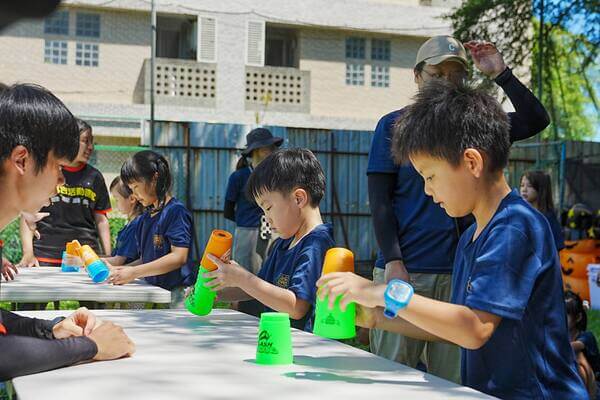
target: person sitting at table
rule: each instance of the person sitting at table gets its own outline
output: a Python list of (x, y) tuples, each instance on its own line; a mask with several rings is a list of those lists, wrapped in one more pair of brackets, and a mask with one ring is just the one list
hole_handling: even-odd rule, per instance
[[(19, 84), (10, 87), (0, 88), (0, 191), (3, 195), (0, 201), (0, 230), (23, 212), (35, 213), (55, 195), (57, 186), (64, 183), (62, 168), (76, 158), (79, 141), (79, 133), (75, 119), (62, 102), (47, 90), (39, 86), (24, 84)], [(100, 323), (91, 312), (84, 308), (80, 308), (68, 317), (46, 320), (25, 317), (5, 310), (0, 310), (0, 381), (8, 380), (19, 376), (51, 370), (84, 361), (117, 359), (134, 353), (135, 347), (122, 328), (108, 321)]]
[[(89, 245), (97, 254), (110, 254), (111, 250), (110, 230), (107, 215), (111, 210), (110, 197), (102, 173), (88, 163), (94, 148), (92, 129), (84, 120), (76, 119), (79, 132), (79, 149), (75, 160), (62, 167), (66, 182), (59, 187), (57, 195), (53, 196), (49, 205), (44, 207), (41, 211), (49, 214), (37, 223), (39, 237), (34, 237), (32, 231), (27, 227), (23, 217), (21, 219), (21, 236), (23, 255), (17, 267), (30, 267), (41, 266), (60, 267), (66, 243), (76, 239), (83, 245)], [(90, 308), (103, 308), (100, 303), (80, 301), (80, 305)], [(37, 306), (33, 303), (18, 304), (18, 310), (33, 310)], [(57, 301), (55, 307), (59, 306)]]
[(111, 257), (104, 259), (114, 266), (121, 266), (133, 262), (139, 258), (139, 251), (135, 237), (144, 208), (135, 197), (129, 187), (122, 182), (119, 175), (112, 180), (110, 187), (110, 191), (116, 203), (118, 210), (127, 217), (127, 223), (118, 233)]
[(144, 213), (140, 216), (137, 231), (135, 235), (140, 258), (125, 266), (111, 266), (110, 282), (117, 285), (126, 284), (140, 278), (153, 285), (171, 291), (171, 308), (183, 308), (183, 298), (185, 287), (194, 284), (197, 276), (197, 267), (192, 258), (192, 216), (183, 203), (171, 195), (172, 181), (169, 164), (165, 157), (153, 151), (145, 150), (135, 154), (122, 165), (120, 177), (123, 183), (129, 187), (135, 197), (145, 209)]
[(247, 196), (254, 199), (264, 212), (267, 219), (273, 230), (279, 235), (257, 276), (235, 261), (221, 260), (209, 254), (210, 259), (218, 266), (217, 270), (204, 274), (208, 278), (216, 278), (205, 285), (219, 291), (218, 297), (220, 301), (240, 301), (256, 299), (269, 310), (288, 313), (294, 327), (312, 333), (316, 295), (315, 284), (321, 273), (326, 252), (335, 245), (331, 224), (324, 224), (319, 209), (319, 204), (325, 192), (325, 177), (320, 163), (310, 150), (302, 149), (287, 149), (274, 152), (255, 168), (247, 183)]

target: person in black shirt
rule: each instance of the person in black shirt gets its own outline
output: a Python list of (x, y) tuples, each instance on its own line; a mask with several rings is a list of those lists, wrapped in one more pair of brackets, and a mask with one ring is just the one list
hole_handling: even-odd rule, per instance
[(66, 184), (59, 186), (57, 195), (52, 197), (50, 206), (44, 207), (41, 211), (50, 214), (37, 223), (37, 228), (41, 237), (34, 239), (30, 229), (25, 226), (25, 220), (21, 220), (21, 236), (23, 248), (23, 257), (17, 267), (44, 266), (61, 266), (61, 256), (67, 242), (77, 240), (83, 245), (89, 245), (99, 254), (111, 254), (110, 230), (107, 215), (111, 208), (109, 194), (102, 174), (88, 163), (93, 151), (93, 136), (91, 127), (84, 121), (78, 119), (79, 137), (79, 149), (76, 159), (62, 168)]
[[(77, 155), (79, 134), (75, 119), (61, 101), (44, 88), (34, 85), (18, 84), (0, 91), (0, 192), (2, 196), (0, 203), (0, 230), (23, 212), (35, 213), (43, 206), (49, 204), (49, 197), (56, 195), (57, 186), (64, 183), (62, 167), (69, 164)], [(71, 365), (83, 361), (116, 359), (133, 354), (135, 346), (120, 327), (110, 322), (99, 322), (92, 313), (85, 308), (81, 308), (68, 317), (50, 321), (24, 317), (8, 311), (0, 310), (0, 382), (19, 376), (40, 372)]]

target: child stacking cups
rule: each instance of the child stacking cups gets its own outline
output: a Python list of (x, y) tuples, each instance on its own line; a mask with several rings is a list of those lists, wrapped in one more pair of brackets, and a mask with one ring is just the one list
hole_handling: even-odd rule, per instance
[(202, 258), (197, 280), (195, 284), (185, 300), (185, 306), (190, 312), (196, 315), (203, 316), (207, 315), (212, 311), (214, 300), (216, 296), (216, 292), (206, 287), (204, 284), (215, 278), (204, 278), (203, 275), (208, 272), (216, 270), (217, 268), (216, 264), (209, 259), (206, 255), (211, 254), (220, 258), (224, 256), (227, 252), (231, 250), (233, 238), (229, 232), (222, 230), (213, 230), (206, 247)]
[[(340, 309), (340, 295), (335, 300), (333, 308), (329, 308), (329, 295), (322, 299), (317, 296), (316, 304), (314, 334), (324, 337), (334, 339), (347, 339), (352, 338), (356, 335), (355, 324), (355, 303), (350, 303), (344, 312)], [(343, 248), (331, 248), (326, 253), (322, 272), (322, 276), (335, 272), (347, 272), (354, 273), (354, 255), (350, 250)]]
[(79, 267), (81, 263), (80, 258), (80, 254), (81, 244), (76, 240), (67, 243), (65, 251), (63, 253), (61, 267), (61, 272), (79, 272)]

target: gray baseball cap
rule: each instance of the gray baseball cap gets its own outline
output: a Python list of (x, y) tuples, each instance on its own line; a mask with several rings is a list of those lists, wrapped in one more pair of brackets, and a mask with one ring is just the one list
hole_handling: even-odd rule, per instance
[(415, 67), (422, 62), (431, 65), (437, 65), (444, 61), (450, 60), (460, 62), (468, 70), (467, 52), (461, 42), (450, 36), (434, 36), (426, 41), (419, 49), (417, 55), (415, 63)]

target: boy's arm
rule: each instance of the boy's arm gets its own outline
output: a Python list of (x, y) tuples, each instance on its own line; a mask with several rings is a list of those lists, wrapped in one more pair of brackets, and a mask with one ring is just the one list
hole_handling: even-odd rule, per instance
[(162, 257), (148, 263), (131, 266), (133, 265), (113, 268), (111, 273), (110, 282), (117, 285), (129, 283), (135, 279), (165, 274), (179, 268), (186, 263), (189, 249), (182, 247), (171, 246), (171, 252)]
[[(483, 346), (491, 336), (501, 321), (501, 317), (490, 313), (459, 305), (438, 301), (414, 294), (406, 308), (399, 311), (397, 316), (417, 327), (433, 335), (467, 349), (477, 349)], [(321, 290), (320, 296), (324, 297), (329, 294), (330, 303), (339, 295), (344, 296), (340, 304), (344, 309), (349, 302), (355, 302), (368, 307), (385, 307), (384, 295), (387, 285), (376, 285), (370, 281), (352, 273), (330, 273), (321, 278), (317, 283)]]
[(229, 302), (233, 302), (244, 301), (252, 300), (253, 298), (241, 289), (236, 287), (229, 287), (219, 291), (217, 297), (217, 301)]
[(279, 312), (288, 313), (291, 319), (298, 320), (304, 317), (311, 307), (310, 303), (297, 297), (293, 291), (276, 286), (246, 271), (248, 275), (247, 279), (241, 283), (240, 288), (250, 296), (270, 308)]
[(34, 255), (33, 246), (33, 233), (22, 216), (20, 219), (20, 233), (23, 253), (21, 261), (17, 265), (17, 267), (39, 267), (39, 263)]
[(214, 271), (203, 274), (205, 278), (215, 278), (205, 285), (219, 291), (226, 288), (239, 288), (252, 297), (271, 309), (290, 314), (290, 318), (298, 320), (304, 317), (310, 308), (311, 304), (305, 300), (299, 299), (293, 291), (279, 287), (267, 282), (248, 271), (234, 261), (227, 263), (215, 256), (208, 254), (209, 259), (215, 263), (218, 268)]
[(421, 329), (410, 323), (400, 318), (389, 319), (384, 316), (383, 309), (379, 307), (375, 308), (368, 308), (358, 305), (356, 306), (356, 325), (362, 327), (370, 329), (374, 328), (404, 335), (405, 336), (420, 340), (432, 342), (445, 342), (444, 340), (426, 331)]
[(110, 265), (115, 266), (120, 266), (125, 265), (126, 257), (122, 256), (114, 256), (105, 258), (102, 259), (110, 264)]
[(112, 251), (111, 246), (110, 227), (109, 223), (108, 218), (104, 213), (95, 212), (94, 215), (97, 230), (104, 254), (110, 255)]

